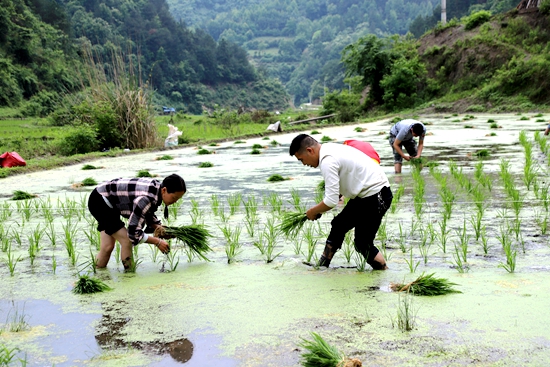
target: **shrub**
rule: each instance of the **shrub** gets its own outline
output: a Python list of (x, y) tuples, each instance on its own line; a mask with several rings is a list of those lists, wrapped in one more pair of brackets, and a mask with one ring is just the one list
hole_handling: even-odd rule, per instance
[(24, 113), (29, 116), (33, 116), (44, 117), (52, 113), (55, 109), (59, 101), (59, 97), (57, 93), (44, 90), (35, 95), (31, 97), (27, 106)]
[(360, 103), (359, 103), (361, 95), (348, 92), (349, 91), (342, 91), (340, 92), (335, 92), (327, 94), (323, 100), (323, 110), (321, 113), (324, 115), (337, 114), (339, 122), (349, 122), (354, 121), (360, 112)]
[(491, 11), (482, 10), (472, 14), (468, 17), (466, 18), (465, 23), (465, 30), (469, 30), (473, 29), (490, 20), (491, 16)]
[(540, 13), (547, 15), (550, 14), (550, 0), (541, 0), (540, 4), (539, 5), (539, 9)]
[(62, 139), (58, 147), (60, 155), (68, 156), (76, 154), (83, 154), (92, 152), (98, 149), (99, 145), (97, 138), (96, 132), (92, 128), (85, 126), (81, 126), (70, 133)]

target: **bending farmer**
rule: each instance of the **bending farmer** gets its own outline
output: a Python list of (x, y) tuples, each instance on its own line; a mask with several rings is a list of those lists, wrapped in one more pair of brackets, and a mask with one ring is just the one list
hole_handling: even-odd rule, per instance
[(382, 270), (387, 269), (384, 257), (374, 245), (374, 240), (384, 215), (391, 204), (392, 198), (389, 181), (380, 166), (371, 158), (359, 150), (350, 146), (332, 143), (319, 144), (314, 138), (305, 134), (301, 134), (293, 139), (289, 151), (290, 155), (295, 157), (305, 165), (315, 168), (319, 167), (325, 182), (325, 193), (322, 201), (308, 210), (306, 214), (309, 220), (316, 220), (320, 215), (336, 206), (339, 200), (339, 194), (350, 198), (346, 206), (331, 222), (331, 230), (323, 254), (320, 259), (319, 265), (328, 267), (334, 255), (341, 247), (345, 236), (348, 231), (355, 227), (355, 249), (365, 257), (368, 263), (376, 270)]
[[(401, 173), (402, 161), (404, 159), (408, 161), (412, 158), (420, 158), (423, 148), (426, 129), (424, 125), (419, 121), (412, 119), (406, 119), (400, 121), (391, 127), (389, 142), (392, 148), (394, 156), (394, 163), (395, 173)], [(415, 137), (419, 137), (418, 149), (417, 150), (416, 142), (413, 138)], [(409, 156), (406, 156), (403, 152), (402, 147), (404, 146)]]
[[(154, 229), (161, 225), (161, 221), (156, 217), (155, 213), (161, 203), (165, 204), (164, 217), (168, 217), (168, 206), (178, 201), (186, 193), (186, 186), (184, 180), (176, 174), (172, 174), (161, 182), (157, 180), (148, 178), (116, 179), (99, 184), (92, 192), (89, 197), (88, 206), (90, 212), (98, 222), (97, 228), (100, 233), (100, 250), (96, 259), (98, 268), (102, 268), (107, 266), (116, 241), (121, 244), (121, 259), (125, 269), (131, 268), (132, 260), (132, 247), (144, 242), (156, 245), (162, 253), (170, 252), (169, 244), (162, 239), (144, 233), (143, 228), (145, 224)], [(129, 218), (127, 230), (120, 217)]]

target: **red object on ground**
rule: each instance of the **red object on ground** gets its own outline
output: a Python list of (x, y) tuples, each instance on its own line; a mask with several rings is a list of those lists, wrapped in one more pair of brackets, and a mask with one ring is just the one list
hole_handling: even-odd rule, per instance
[(0, 156), (0, 164), (2, 168), (9, 167), (22, 166), (26, 166), (26, 161), (16, 152), (6, 152), (1, 155)]
[(346, 140), (345, 142), (344, 140), (344, 145), (348, 145), (353, 147), (361, 151), (374, 160), (379, 164), (380, 164), (380, 159), (378, 154), (375, 149), (374, 149), (370, 143), (356, 140)]

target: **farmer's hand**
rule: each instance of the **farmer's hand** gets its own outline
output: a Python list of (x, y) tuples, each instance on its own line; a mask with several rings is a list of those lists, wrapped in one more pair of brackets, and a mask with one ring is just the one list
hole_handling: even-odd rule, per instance
[(159, 239), (159, 240), (156, 244), (156, 245), (163, 254), (166, 254), (170, 252), (170, 248), (169, 243), (161, 239)]
[(306, 217), (307, 215), (308, 219), (313, 221), (318, 219), (321, 218), (322, 215), (320, 213), (316, 213), (313, 209), (313, 207), (306, 212)]
[(404, 156), (403, 159), (407, 160), (405, 161), (410, 161), (412, 157), (410, 156)]
[(166, 234), (164, 226), (160, 225), (159, 225), (155, 228), (154, 235), (156, 237), (158, 237), (164, 239), (169, 239), (174, 238), (174, 236)]

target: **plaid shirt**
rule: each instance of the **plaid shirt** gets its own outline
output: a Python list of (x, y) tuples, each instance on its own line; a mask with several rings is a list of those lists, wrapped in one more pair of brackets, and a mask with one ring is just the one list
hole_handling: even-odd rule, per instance
[(127, 179), (119, 178), (99, 184), (96, 190), (108, 200), (112, 206), (120, 211), (121, 216), (129, 219), (128, 226), (128, 235), (131, 241), (136, 245), (141, 241), (144, 236), (143, 227), (145, 223), (149, 225), (154, 224), (160, 225), (161, 221), (156, 217), (155, 213), (162, 202), (161, 189), (161, 182), (148, 178), (137, 178)]

